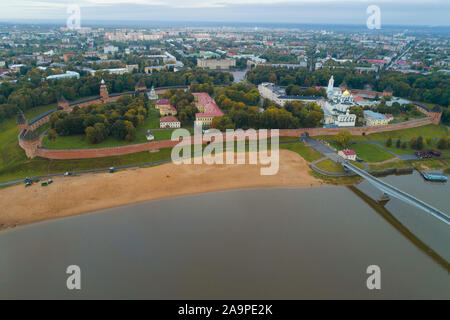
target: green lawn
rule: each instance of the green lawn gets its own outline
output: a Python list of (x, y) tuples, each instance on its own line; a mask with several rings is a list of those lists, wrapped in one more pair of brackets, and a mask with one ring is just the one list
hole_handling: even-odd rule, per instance
[(410, 162), (409, 161), (401, 160), (397, 160), (399, 161), (390, 162), (382, 164), (375, 164), (370, 166), (371, 171), (375, 171), (387, 169), (396, 168), (402, 169), (403, 168), (411, 168), (412, 166)]
[(364, 160), (366, 162), (380, 162), (394, 158), (394, 156), (390, 154), (376, 145), (375, 144), (365, 143), (356, 143), (351, 146), (351, 149), (354, 150), (357, 154), (357, 156)]
[(316, 164), (317, 167), (323, 170), (330, 172), (343, 172), (344, 170), (344, 169), (341, 165), (336, 163), (329, 159), (326, 159)]
[(444, 169), (449, 168), (449, 163), (447, 160), (431, 159), (425, 159), (418, 161), (414, 161), (414, 165), (418, 168), (424, 170), (433, 169), (431, 170), (438, 169)]
[[(326, 140), (324, 141), (337, 140), (335, 135), (321, 135), (319, 136), (318, 136), (311, 137), (318, 140)], [(351, 137), (351, 141), (366, 141), (368, 140), (367, 136), (357, 135), (352, 135)]]
[(370, 140), (375, 141), (386, 141), (390, 136), (395, 144), (396, 139), (410, 139), (414, 136), (421, 136), (424, 138), (439, 138), (449, 134), (445, 126), (429, 124), (424, 126), (413, 128), (398, 130), (387, 132), (377, 133), (371, 134), (367, 136)]
[[(396, 139), (395, 141), (394, 139), (392, 147), (386, 147), (385, 143), (383, 143), (383, 146), (387, 149), (399, 155), (406, 155), (415, 153), (417, 150), (411, 148), (409, 144), (410, 143), (407, 143), (407, 147), (405, 149), (399, 148), (396, 147)], [(424, 149), (424, 150), (429, 149), (433, 149), (438, 151), (441, 152), (443, 158), (444, 157), (445, 158), (450, 157), (450, 150), (439, 150), (437, 147), (437, 142), (438, 141), (434, 140), (429, 144), (425, 144)]]
[(160, 128), (160, 116), (159, 111), (153, 108), (149, 110), (149, 112), (148, 116), (144, 121), (144, 123), (140, 126), (144, 129), (156, 129)]
[(311, 162), (315, 160), (317, 160), (323, 157), (324, 156), (312, 148), (308, 146), (303, 143), (292, 143), (288, 144), (281, 144), (279, 149), (283, 149), (292, 151), (297, 153), (301, 156), (307, 161)]
[[(57, 136), (56, 140), (50, 141), (46, 135), (43, 140), (43, 146), (50, 149), (78, 149), (99, 148), (114, 147), (127, 145), (132, 144), (136, 144), (148, 142), (146, 138), (146, 130), (142, 127), (138, 127), (136, 136), (135, 140), (131, 142), (123, 140), (119, 140), (111, 136), (102, 142), (97, 144), (91, 144), (87, 139), (85, 135)], [(153, 141), (167, 140), (171, 140), (172, 132), (176, 129), (165, 129), (163, 130), (153, 130), (152, 132), (155, 138)]]
[[(376, 133), (364, 136), (356, 135), (352, 135), (351, 138), (352, 141), (364, 141), (368, 140), (377, 141), (385, 141), (389, 136), (394, 140), (399, 139), (410, 139), (414, 136), (421, 136), (424, 138), (430, 137), (431, 138), (439, 138), (445, 135), (450, 135), (445, 127), (446, 126), (429, 124), (424, 126), (413, 128), (392, 131), (386, 132)], [(328, 141), (331, 140), (336, 140), (336, 135), (329, 135), (325, 136), (315, 136), (311, 138)]]
[[(0, 123), (0, 173), (8, 169), (28, 162), (27, 158), (24, 151), (18, 146), (18, 136), (19, 132), (16, 123), (17, 120), (15, 116), (14, 118), (6, 120)], [(35, 117), (42, 113), (52, 109), (55, 107), (54, 103), (53, 105), (38, 107), (24, 112), (26, 118), (30, 120)]]

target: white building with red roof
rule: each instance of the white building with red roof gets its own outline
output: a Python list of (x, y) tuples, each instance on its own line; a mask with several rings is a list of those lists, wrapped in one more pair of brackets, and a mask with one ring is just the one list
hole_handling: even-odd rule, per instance
[(338, 152), (338, 155), (347, 160), (355, 161), (357, 155), (355, 151), (353, 150), (345, 149), (347, 150), (342, 150)]
[(197, 108), (200, 112), (196, 114), (195, 125), (200, 126), (211, 126), (212, 120), (216, 117), (221, 117), (224, 115), (214, 100), (208, 93), (203, 92), (201, 93), (193, 93), (195, 100), (195, 104)]
[(180, 128), (181, 126), (181, 122), (174, 116), (166, 116), (161, 118), (160, 119), (160, 128)]

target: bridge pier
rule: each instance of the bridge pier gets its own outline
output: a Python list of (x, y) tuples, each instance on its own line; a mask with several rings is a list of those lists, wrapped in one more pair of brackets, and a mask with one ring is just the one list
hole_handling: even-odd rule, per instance
[(383, 193), (378, 199), (378, 202), (379, 204), (384, 206), (391, 198), (390, 197), (387, 193)]

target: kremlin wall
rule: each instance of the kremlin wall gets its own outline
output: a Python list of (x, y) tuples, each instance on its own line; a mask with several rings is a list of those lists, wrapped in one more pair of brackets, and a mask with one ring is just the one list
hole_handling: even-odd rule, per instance
[[(145, 151), (152, 151), (175, 146), (180, 142), (168, 140), (126, 145), (126, 146), (103, 148), (75, 149), (47, 149), (42, 147), (42, 140), (43, 136), (30, 138), (28, 134), (49, 121), (52, 113), (60, 110), (70, 112), (75, 106), (84, 107), (94, 104), (99, 104), (108, 103), (116, 101), (123, 95), (132, 95), (137, 92), (146, 91), (145, 85), (141, 82), (136, 85), (135, 91), (109, 95), (103, 80), (100, 87), (100, 96), (70, 103), (62, 97), (58, 100), (58, 107), (43, 114), (34, 119), (29, 122), (21, 114), (17, 123), (20, 132), (18, 137), (19, 145), (25, 152), (28, 158), (40, 157), (50, 159), (83, 159), (125, 155)], [(427, 115), (427, 118), (418, 119), (405, 122), (388, 125), (365, 127), (320, 128), (290, 129), (283, 129), (279, 130), (281, 136), (298, 137), (302, 134), (307, 133), (311, 136), (328, 135), (334, 135), (343, 130), (349, 131), (353, 135), (366, 135), (378, 132), (383, 132), (417, 127), (429, 124), (439, 124), (442, 113), (420, 104), (415, 103), (418, 110)], [(157, 94), (161, 94), (171, 88), (165, 87), (156, 89)], [(172, 87), (178, 89), (187, 89), (183, 86), (181, 87)], [(206, 139), (203, 143), (207, 143)]]

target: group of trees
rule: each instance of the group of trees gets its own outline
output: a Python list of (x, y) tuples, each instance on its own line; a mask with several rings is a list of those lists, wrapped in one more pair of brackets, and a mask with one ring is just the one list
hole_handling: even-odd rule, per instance
[(287, 95), (296, 96), (317, 96), (326, 97), (327, 95), (326, 90), (323, 88), (317, 89), (312, 87), (304, 89), (303, 88), (297, 85), (291, 84), (287, 86), (285, 90)]
[(52, 132), (49, 132), (49, 139), (55, 139), (55, 133), (62, 136), (66, 136), (78, 134), (85, 134), (90, 143), (99, 143), (105, 140), (109, 135), (121, 140), (133, 141), (136, 137), (136, 128), (143, 123), (148, 114), (148, 110), (151, 103), (147, 101), (144, 97), (133, 98), (130, 96), (123, 96), (115, 103), (99, 105), (95, 104), (84, 108), (75, 107), (70, 113), (60, 111), (53, 114), (50, 119)]
[[(410, 147), (415, 150), (423, 150), (426, 146), (431, 147), (433, 139), (429, 138), (424, 138), (421, 136), (415, 136), (410, 139), (409, 144)], [(442, 149), (441, 150), (450, 148), (450, 137), (444, 136), (438, 140), (436, 145), (438, 149)], [(407, 141), (401, 141), (399, 138), (395, 143), (396, 148), (400, 148), (405, 149), (409, 146)], [(386, 141), (386, 146), (390, 148), (393, 144), (392, 138), (388, 137)]]
[(258, 89), (255, 86), (242, 83), (237, 83), (224, 87), (217, 87), (215, 90), (216, 101), (219, 107), (224, 111), (229, 111), (233, 109), (241, 109), (246, 106), (256, 106), (259, 104), (260, 96)]
[(234, 110), (222, 117), (214, 118), (211, 127), (222, 131), (226, 129), (247, 129), (251, 128), (256, 129), (289, 129), (298, 128), (300, 125), (300, 120), (284, 109), (273, 107), (267, 109), (262, 112), (258, 112), (258, 107), (250, 107), (252, 106), (242, 109)]
[(175, 107), (177, 110), (178, 117), (180, 121), (183, 126), (191, 126), (195, 119), (195, 115), (198, 111), (195, 105), (194, 97), (190, 91), (186, 91), (171, 89), (166, 92), (163, 96), (164, 98), (169, 99), (171, 105)]
[(450, 137), (448, 136), (443, 136), (443, 137), (439, 139), (437, 143), (437, 147), (442, 150), (446, 149), (450, 149)]
[(4, 82), (0, 86), (0, 122), (16, 115), (19, 108), (23, 111), (39, 106), (56, 103), (58, 97), (62, 95), (67, 99), (71, 101), (91, 96), (99, 95), (100, 80), (104, 79), (107, 84), (110, 93), (117, 93), (129, 91), (133, 91), (137, 82), (142, 78), (149, 89), (151, 86), (158, 87), (184, 85), (188, 85), (192, 83), (205, 84), (226, 85), (232, 83), (234, 77), (230, 73), (196, 69), (177, 72), (156, 71), (152, 75), (144, 77), (141, 75), (128, 73), (121, 75), (114, 75), (98, 71), (95, 76), (83, 76), (77, 79), (42, 80), (43, 75), (39, 73), (32, 77), (28, 80), (22, 79), (15, 83)]
[(233, 128), (239, 128), (246, 129), (251, 128), (258, 129), (262, 128), (273, 129), (289, 129), (303, 127), (315, 127), (319, 124), (323, 117), (323, 111), (317, 104), (311, 103), (307, 104), (297, 101), (287, 103), (284, 108), (271, 104), (266, 106), (264, 110), (259, 106), (260, 97), (256, 86), (241, 83), (221, 88), (216, 88), (215, 92), (217, 105), (225, 112), (225, 116), (213, 120), (212, 127), (222, 130)]
[(375, 111), (384, 114), (388, 114), (386, 113), (392, 114), (395, 116), (401, 114), (401, 113), (410, 115), (411, 116), (418, 116), (422, 114), (412, 103), (400, 105), (398, 102), (393, 102), (391, 106), (387, 106), (384, 100), (382, 100), (380, 104), (379, 104), (375, 107)]

